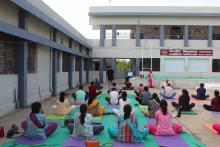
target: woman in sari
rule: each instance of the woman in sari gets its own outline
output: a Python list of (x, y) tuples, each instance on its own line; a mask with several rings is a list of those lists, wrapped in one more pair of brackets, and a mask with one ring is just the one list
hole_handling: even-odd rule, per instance
[(152, 71), (149, 71), (148, 76), (148, 86), (149, 88), (153, 88), (153, 76)]

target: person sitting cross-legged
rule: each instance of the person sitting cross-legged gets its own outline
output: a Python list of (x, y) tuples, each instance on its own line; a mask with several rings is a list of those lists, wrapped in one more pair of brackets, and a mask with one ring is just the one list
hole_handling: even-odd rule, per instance
[(160, 95), (161, 96), (165, 99), (173, 99), (176, 95), (176, 93), (173, 88), (172, 88), (170, 83), (168, 83), (166, 87), (164, 86), (162, 86), (163, 91), (159, 93)]
[(89, 96), (94, 97), (95, 97), (102, 93), (102, 91), (98, 91), (97, 93), (97, 89), (95, 84), (94, 81), (92, 81), (90, 86), (89, 87), (89, 93), (88, 91), (89, 95)]
[(21, 126), (25, 131), (25, 137), (32, 139), (45, 139), (53, 133), (57, 128), (57, 123), (55, 122), (48, 122), (46, 121), (46, 117), (43, 113), (41, 109), (41, 103), (39, 102), (33, 102), (31, 106), (31, 111), (28, 115), (26, 120), (22, 122)]
[(146, 125), (145, 127), (149, 129), (150, 133), (152, 133), (154, 135), (159, 135), (164, 136), (171, 135), (175, 135), (181, 132), (182, 130), (182, 126), (178, 124), (172, 124), (171, 121), (172, 116), (171, 111), (167, 108), (168, 106), (167, 101), (163, 99), (160, 103), (160, 109), (157, 111), (155, 116), (156, 120), (156, 124), (152, 125)]
[(137, 97), (139, 97), (142, 92), (144, 92), (144, 87), (142, 83), (141, 83), (138, 88), (138, 89), (134, 91)]
[(203, 106), (206, 110), (211, 111), (220, 111), (220, 100), (219, 91), (215, 90), (214, 92), (214, 96), (216, 97), (212, 98), (211, 103), (211, 105), (204, 104)]
[(95, 85), (97, 89), (98, 90), (99, 90), (103, 89), (103, 85), (102, 87), (101, 85), (97, 78), (95, 80)]
[(196, 90), (197, 94), (197, 95), (192, 94), (191, 96), (196, 99), (203, 100), (207, 99), (209, 96), (210, 95), (206, 95), (206, 89), (203, 87), (205, 86), (204, 83), (200, 83), (200, 88), (199, 88)]
[(149, 89), (146, 85), (144, 88), (144, 93), (143, 91), (140, 95), (140, 97), (135, 97), (136, 101), (140, 102), (139, 103), (139, 104), (144, 105), (148, 105), (149, 104), (149, 100), (150, 100), (152, 96), (150, 92), (149, 93)]
[(106, 97), (105, 100), (110, 104), (115, 105), (119, 103), (119, 99), (120, 95), (118, 91), (117, 92), (116, 88), (112, 88), (112, 90), (113, 91), (109, 92), (109, 97)]
[(73, 95), (72, 93), (73, 99), (76, 101), (73, 103), (77, 104), (81, 104), (85, 103), (86, 98), (87, 100), (87, 95), (85, 91), (84, 92), (83, 87), (81, 84), (79, 87), (79, 91), (78, 89)]
[(150, 131), (146, 128), (144, 128), (140, 129), (140, 128), (137, 117), (133, 114), (131, 113), (132, 111), (132, 107), (128, 104), (126, 105), (125, 105), (123, 109), (124, 113), (121, 114), (116, 124), (118, 125), (116, 127), (112, 127), (108, 128), (108, 132), (111, 137), (117, 139), (117, 141), (127, 143), (131, 143), (144, 142), (144, 140), (143, 140), (147, 135), (149, 132)]
[(182, 90), (182, 96), (181, 94), (178, 100), (178, 104), (177, 102), (172, 102), (172, 106), (174, 106), (177, 110), (181, 109), (181, 111), (191, 111), (191, 110), (195, 105), (195, 103), (190, 103), (190, 97), (188, 91), (185, 89)]

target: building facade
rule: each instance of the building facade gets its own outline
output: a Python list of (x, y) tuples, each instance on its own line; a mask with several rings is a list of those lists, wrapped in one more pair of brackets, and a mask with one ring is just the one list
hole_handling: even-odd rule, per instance
[(219, 8), (215, 7), (171, 7), (151, 6), (147, 7), (143, 6), (128, 6), (124, 7), (114, 6), (101, 6), (97, 7), (90, 7), (89, 13), (90, 23), (94, 30), (100, 30), (100, 39), (96, 39), (92, 40), (92, 57), (94, 58), (111, 59), (113, 67), (115, 67), (115, 60), (120, 59), (131, 59), (132, 66), (131, 69), (135, 75), (139, 75), (140, 71), (145, 70), (152, 70), (155, 76), (161, 76), (200, 77), (218, 77), (220, 70), (220, 18), (220, 13)]

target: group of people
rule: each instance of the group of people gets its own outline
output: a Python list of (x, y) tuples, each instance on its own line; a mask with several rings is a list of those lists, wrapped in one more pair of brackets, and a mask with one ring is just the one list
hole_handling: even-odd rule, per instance
[[(146, 137), (150, 133), (154, 135), (176, 135), (182, 131), (182, 126), (179, 124), (174, 124), (171, 122), (172, 116), (172, 112), (168, 109), (168, 104), (166, 100), (174, 97), (175, 92), (171, 93), (173, 89), (168, 80), (163, 89), (164, 93), (160, 93), (163, 99), (160, 99), (156, 93), (151, 94), (148, 87), (141, 84), (139, 86), (135, 91), (137, 104), (149, 106), (147, 107), (143, 107), (141, 110), (146, 117), (155, 118), (155, 124), (146, 125), (144, 128), (140, 128), (138, 119), (135, 115), (136, 109), (131, 107), (131, 103), (127, 96), (127, 92), (118, 89), (116, 83), (112, 83), (109, 89), (109, 96), (105, 98), (108, 104), (113, 105), (119, 105), (118, 109), (112, 109), (112, 112), (105, 112), (105, 108), (100, 106), (97, 97), (101, 92), (96, 89), (98, 89), (95, 82), (91, 82), (88, 93), (83, 90), (83, 86), (79, 86), (79, 89), (73, 94), (74, 104), (80, 105), (79, 112), (73, 117), (73, 121), (67, 123), (66, 125), (71, 135), (76, 138), (83, 139), (92, 139), (104, 130), (104, 124), (94, 122), (93, 117), (104, 115), (117, 115), (116, 123), (116, 127), (108, 127), (107, 129), (110, 136), (121, 142), (131, 143), (142, 142)], [(45, 138), (51, 135), (57, 129), (57, 123), (46, 122), (46, 118), (41, 109), (41, 103), (36, 102), (31, 105), (31, 111), (28, 115), (26, 120), (22, 123), (22, 127), (25, 131), (25, 136), (32, 138)], [(56, 103), (52, 108), (54, 113), (58, 115), (65, 115), (70, 113), (75, 107), (71, 106), (67, 98), (68, 96), (65, 92), (61, 92), (59, 98)], [(178, 97), (178, 102), (172, 102), (172, 104), (177, 110), (186, 111), (190, 111), (195, 105), (194, 103), (190, 103), (190, 98), (189, 93), (186, 89), (182, 89), (182, 94)], [(211, 105), (204, 105), (205, 109), (213, 111), (220, 111), (220, 100), (219, 91), (214, 91), (215, 98), (212, 99)], [(193, 97), (204, 99), (208, 97), (204, 89), (204, 84), (200, 84), (200, 88), (197, 89), (197, 95), (192, 95)], [(213, 128), (220, 132), (219, 125), (215, 125)]]

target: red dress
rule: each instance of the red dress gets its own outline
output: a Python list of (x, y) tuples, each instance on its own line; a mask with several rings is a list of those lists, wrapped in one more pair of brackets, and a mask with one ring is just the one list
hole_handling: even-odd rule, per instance
[(153, 75), (154, 74), (150, 73), (148, 75), (148, 86), (149, 88), (153, 88)]

